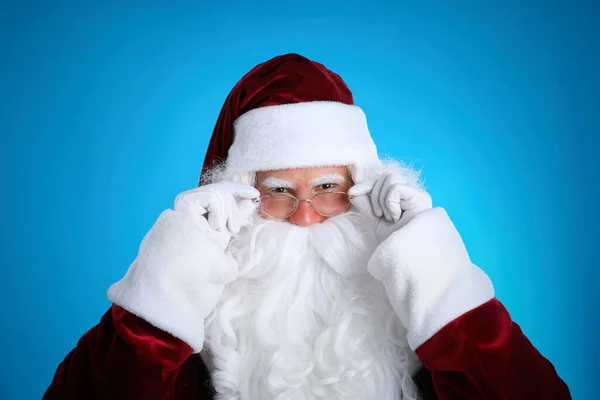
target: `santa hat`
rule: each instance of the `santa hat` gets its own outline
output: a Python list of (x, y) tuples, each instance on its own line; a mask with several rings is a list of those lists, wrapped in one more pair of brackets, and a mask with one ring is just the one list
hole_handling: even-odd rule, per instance
[(225, 162), (225, 170), (231, 174), (294, 168), (344, 165), (374, 167), (380, 165), (376, 147), (370, 135), (364, 112), (354, 104), (352, 93), (342, 79), (323, 65), (295, 53), (278, 56), (256, 66), (237, 83), (228, 96), (221, 110), (208, 147), (203, 167), (204, 172), (216, 163)]

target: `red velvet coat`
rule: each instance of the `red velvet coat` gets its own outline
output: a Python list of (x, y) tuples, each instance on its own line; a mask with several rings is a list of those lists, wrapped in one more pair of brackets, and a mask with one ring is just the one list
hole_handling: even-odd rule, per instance
[[(159, 399), (204, 400), (213, 398), (209, 374), (199, 356), (192, 355), (192, 350), (187, 344), (160, 330), (114, 304), (102, 318), (99, 324), (87, 332), (59, 366), (52, 382), (42, 400), (121, 399)], [(437, 399), (441, 400), (456, 399), (564, 400), (572, 398), (567, 385), (560, 379), (551, 363), (539, 353), (525, 336), (504, 307), (496, 298), (455, 319), (418, 348), (416, 352), (424, 367), (415, 377), (423, 400)]]

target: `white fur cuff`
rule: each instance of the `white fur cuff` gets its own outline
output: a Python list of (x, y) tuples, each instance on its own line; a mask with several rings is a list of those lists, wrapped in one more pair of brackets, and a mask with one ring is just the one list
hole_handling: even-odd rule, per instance
[(227, 161), (227, 170), (235, 173), (293, 168), (340, 165), (380, 165), (376, 147), (369, 133), (365, 114), (359, 107), (328, 101), (316, 101), (263, 107), (249, 111), (238, 118), (234, 123), (234, 141), (228, 152)]
[(485, 273), (471, 262), (461, 238), (444, 209), (434, 208), (418, 215), (408, 224), (394, 233), (380, 245), (369, 262), (369, 271), (384, 283), (392, 305), (409, 331), (408, 340), (410, 347), (415, 350), (450, 322), (495, 297), (491, 281)]
[[(216, 305), (226, 284), (236, 278), (238, 271), (236, 262), (231, 258), (226, 256), (215, 238), (211, 236), (208, 225), (202, 217), (195, 221), (188, 215), (168, 210), (163, 213), (143, 240), (137, 256), (124, 277), (109, 288), (107, 295), (111, 301), (155, 326), (186, 342), (197, 353), (201, 351), (204, 343), (204, 321)], [(204, 225), (197, 224), (204, 220)]]

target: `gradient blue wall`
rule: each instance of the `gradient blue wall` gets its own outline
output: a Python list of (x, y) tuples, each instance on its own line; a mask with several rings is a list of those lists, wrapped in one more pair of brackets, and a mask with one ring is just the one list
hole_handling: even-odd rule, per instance
[(2, 361), (0, 391), (2, 399), (40, 399), (58, 364), (85, 331), (95, 325), (108, 306), (105, 290), (125, 273), (145, 232), (178, 192), (194, 187), (213, 125), (229, 89), (252, 66), (280, 53), (298, 52), (322, 62), (342, 75), (367, 113), (373, 135), (383, 153), (403, 158), (421, 168), (435, 204), (446, 207), (462, 234), (474, 261), (492, 277), (499, 297), (539, 350), (553, 362), (577, 399), (600, 399), (597, 367), (599, 354), (598, 193), (599, 78), (598, 7), (578, 2), (512, 2), (491, 6), (477, 2), (398, 2), (368, 6), (348, 3), (289, 2), (288, 6), (257, 2), (218, 7), (216, 2), (134, 3), (92, 2), (3, 5), (0, 12), (0, 78), (1, 264), (3, 277), (0, 281)]

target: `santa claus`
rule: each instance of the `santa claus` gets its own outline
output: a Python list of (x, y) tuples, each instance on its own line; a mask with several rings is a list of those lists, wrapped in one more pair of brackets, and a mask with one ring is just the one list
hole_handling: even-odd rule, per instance
[(173, 208), (163, 212), (143, 240), (137, 256), (122, 279), (107, 290), (112, 306), (97, 325), (87, 332), (59, 366), (44, 399), (353, 399), (376, 400), (411, 399), (570, 399), (570, 392), (549, 361), (536, 350), (496, 297), (489, 277), (471, 261), (458, 232), (443, 208), (433, 207), (431, 197), (422, 189), (416, 172), (397, 162), (380, 160), (363, 112), (353, 103), (353, 96), (341, 78), (321, 64), (290, 53), (258, 65), (242, 78), (226, 99), (210, 141), (199, 186), (177, 196)]

